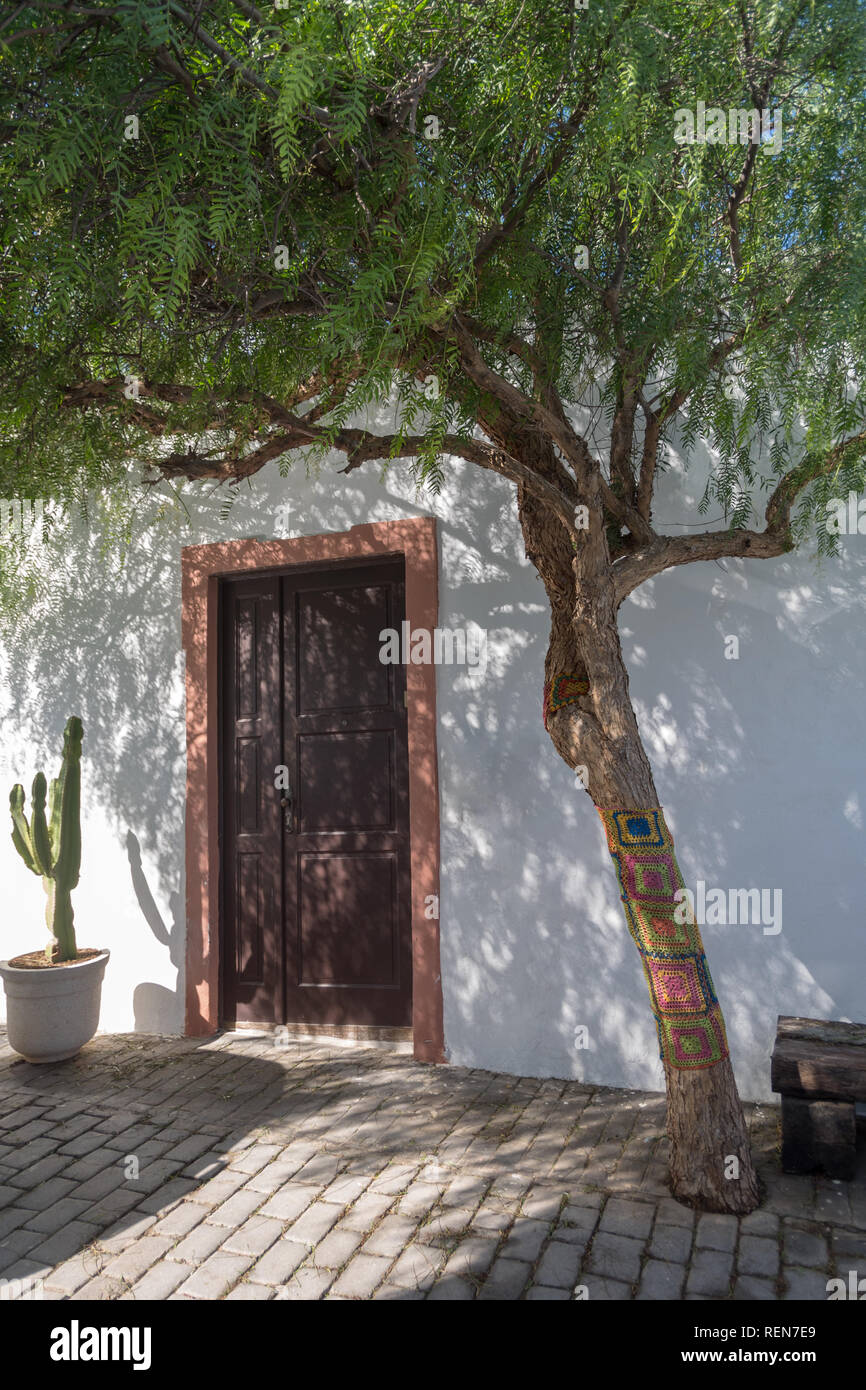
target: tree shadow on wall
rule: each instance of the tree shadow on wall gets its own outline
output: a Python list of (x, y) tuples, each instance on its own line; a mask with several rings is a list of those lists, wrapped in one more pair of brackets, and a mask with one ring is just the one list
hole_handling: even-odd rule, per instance
[(130, 829), (125, 840), (135, 897), (147, 924), (157, 941), (168, 949), (171, 962), (177, 972), (177, 983), (174, 991), (154, 982), (143, 982), (135, 987), (133, 997), (136, 1031), (167, 1034), (173, 1032), (184, 995), (184, 966), (185, 932), (184, 906), (180, 893), (172, 892), (169, 896), (169, 904), (172, 920), (171, 928), (167, 927), (154, 899), (142, 867), (140, 843)]

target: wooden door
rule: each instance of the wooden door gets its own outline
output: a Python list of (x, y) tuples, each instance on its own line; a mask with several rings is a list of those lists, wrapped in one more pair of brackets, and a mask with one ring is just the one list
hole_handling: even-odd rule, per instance
[(405, 610), (402, 560), (229, 580), (223, 585), (222, 706), (223, 1018), (228, 1021), (405, 1026), (411, 1022), (411, 955), (407, 719), (404, 699), (405, 668), (380, 662), (381, 630), (400, 627)]

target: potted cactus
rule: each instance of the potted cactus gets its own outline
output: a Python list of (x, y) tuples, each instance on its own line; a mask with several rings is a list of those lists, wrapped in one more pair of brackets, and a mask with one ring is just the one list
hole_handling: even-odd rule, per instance
[(46, 920), (50, 934), (47, 948), (0, 962), (7, 1002), (7, 1030), (10, 1046), (31, 1063), (55, 1062), (74, 1056), (95, 1033), (98, 1025), (102, 979), (109, 956), (108, 950), (77, 948), (71, 894), (78, 882), (81, 850), (80, 811), (80, 762), (83, 730), (80, 718), (72, 716), (66, 724), (60, 773), (47, 790), (45, 774), (38, 772), (33, 783), (29, 823), (25, 813), (25, 792), (19, 783), (10, 794), (13, 842), (26, 867), (42, 878), (46, 896)]

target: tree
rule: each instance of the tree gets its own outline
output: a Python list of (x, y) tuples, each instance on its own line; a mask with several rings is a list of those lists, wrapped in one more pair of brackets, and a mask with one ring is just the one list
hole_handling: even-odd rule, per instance
[[(674, 1193), (713, 1210), (746, 1212), (758, 1201), (746, 1130), (699, 931), (676, 894), (682, 883), (632, 706), (616, 621), (621, 602), (648, 578), (692, 561), (779, 556), (817, 534), (818, 550), (833, 551), (833, 535), (821, 522), (834, 496), (864, 484), (864, 23), (863, 0), (704, 0), (420, 0), (286, 0), (261, 10), (247, 0), (24, 1), (2, 22), (2, 292), (0, 481), (6, 494), (66, 497), (119, 485), (137, 468), (175, 488), (188, 479), (248, 480), (269, 462), (344, 454), (344, 471), (405, 457), (434, 488), (454, 455), (513, 481), (526, 552), (544, 583), (551, 612), (543, 717), (556, 753), (581, 774), (607, 828), (629, 928), (642, 954), (665, 1065)], [(653, 525), (653, 492), (674, 430), (687, 457), (701, 438), (716, 456), (702, 504), (720, 504), (727, 524), (673, 537)], [(351, 424), (367, 406), (390, 396), (397, 406), (394, 432), (385, 435)]]

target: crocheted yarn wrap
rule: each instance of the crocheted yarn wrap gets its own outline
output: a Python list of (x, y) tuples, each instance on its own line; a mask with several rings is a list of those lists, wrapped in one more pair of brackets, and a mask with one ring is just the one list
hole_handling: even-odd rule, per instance
[(699, 930), (683, 892), (678, 901), (674, 895), (685, 887), (674, 855), (673, 841), (660, 808), (629, 810), (597, 808), (606, 832), (609, 850), (615, 865), (627, 926), (639, 951), (656, 1022), (660, 1055), (672, 1068), (689, 1070), (711, 1067), (729, 1055), (723, 1017), (706, 960)]
[(563, 707), (577, 702), (580, 697), (589, 692), (589, 682), (575, 673), (563, 673), (555, 676), (544, 685), (543, 712), (544, 728), (548, 729), (548, 721), (550, 714)]

